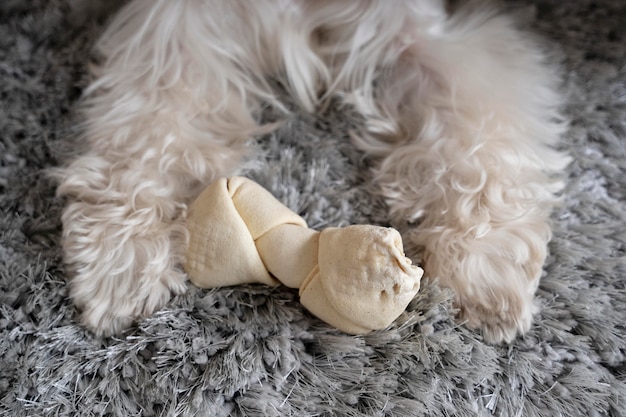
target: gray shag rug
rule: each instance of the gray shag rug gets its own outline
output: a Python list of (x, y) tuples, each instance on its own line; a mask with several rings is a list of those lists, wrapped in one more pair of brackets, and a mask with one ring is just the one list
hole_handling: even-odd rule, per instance
[[(418, 296), (390, 329), (355, 338), (333, 330), (303, 310), (293, 290), (252, 286), (205, 291), (194, 288), (119, 337), (99, 340), (76, 323), (77, 314), (68, 297), (59, 244), (61, 201), (55, 197), (55, 185), (41, 171), (61, 164), (61, 150), (70, 145), (78, 117), (74, 111), (86, 82), (88, 54), (106, 19), (113, 0), (106, 8), (88, 0), (1, 0), (0, 5), (0, 416), (288, 416), (478, 416), (622, 416), (626, 409), (626, 256), (626, 3), (622, 0), (516, 0), (507, 3), (525, 15), (562, 71), (567, 114), (572, 121), (562, 145), (573, 157), (563, 206), (554, 213), (554, 237), (538, 296), (542, 309), (529, 333), (507, 346), (486, 345), (477, 333), (455, 324), (450, 292), (426, 282)], [(355, 223), (387, 224), (385, 205), (368, 192), (368, 164), (346, 139), (352, 120), (345, 110), (333, 108), (317, 116), (295, 115), (281, 130), (258, 141), (260, 158), (248, 163), (243, 173), (260, 182), (317, 228)]]

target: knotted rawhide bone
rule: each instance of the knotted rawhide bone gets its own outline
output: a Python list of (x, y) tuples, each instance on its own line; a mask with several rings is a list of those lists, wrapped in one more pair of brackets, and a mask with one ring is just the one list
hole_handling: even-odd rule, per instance
[(203, 288), (210, 288), (250, 283), (261, 283), (274, 286), (281, 283), (292, 288), (299, 288), (300, 302), (312, 313), (329, 324), (347, 333), (360, 334), (387, 327), (400, 315), (419, 290), (422, 269), (411, 264), (411, 260), (405, 257), (400, 232), (391, 228), (363, 225), (324, 229), (320, 232), (308, 228), (304, 220), (277, 200), (272, 194), (254, 182), (242, 177), (221, 178), (208, 186), (189, 208), (187, 222), (190, 238), (184, 267), (192, 283)]

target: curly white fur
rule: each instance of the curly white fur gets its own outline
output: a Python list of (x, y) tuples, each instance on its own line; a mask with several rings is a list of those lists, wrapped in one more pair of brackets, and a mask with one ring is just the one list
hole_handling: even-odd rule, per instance
[(185, 291), (185, 277), (179, 267), (187, 235), (181, 221), (187, 204), (211, 180), (234, 172), (250, 137), (273, 128), (256, 123), (262, 104), (284, 110), (267, 80), (279, 80), (304, 110), (313, 111), (330, 96), (340, 96), (365, 116), (366, 128), (354, 141), (362, 150), (380, 159), (375, 176), (396, 220), (413, 224), (404, 237), (423, 250), (426, 274), (455, 289), (463, 319), (472, 327), (481, 327), (488, 341), (507, 341), (529, 328), (533, 312), (533, 300), (550, 236), (548, 217), (561, 184), (552, 177), (568, 160), (552, 149), (562, 131), (554, 82), (535, 47), (506, 18), (484, 9), (462, 9), (450, 15), (441, 0), (358, 1), (288, 0), (233, 1), (207, 0), (134, 0), (121, 11), (97, 45), (104, 59), (88, 92), (85, 108), (88, 151), (60, 172), (59, 193), (69, 198), (63, 217), (65, 257), (73, 272), (71, 295), (83, 312), (84, 323), (98, 334), (117, 333), (133, 321), (160, 308), (172, 294)]

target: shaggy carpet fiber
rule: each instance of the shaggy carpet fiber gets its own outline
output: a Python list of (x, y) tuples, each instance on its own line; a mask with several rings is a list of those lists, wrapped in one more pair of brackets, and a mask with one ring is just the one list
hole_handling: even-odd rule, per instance
[[(0, 5), (0, 415), (7, 416), (391, 416), (622, 416), (626, 407), (626, 288), (626, 3), (622, 0), (520, 0), (508, 2), (540, 37), (555, 66), (560, 67), (570, 126), (562, 145), (573, 157), (562, 207), (554, 213), (554, 238), (537, 297), (542, 309), (529, 333), (506, 346), (485, 345), (479, 334), (455, 323), (450, 292), (428, 281), (404, 314), (388, 329), (357, 338), (332, 329), (303, 310), (292, 289), (251, 286), (205, 291), (193, 288), (119, 337), (98, 340), (77, 323), (77, 314), (68, 297), (59, 244), (61, 201), (55, 197), (55, 184), (42, 172), (61, 163), (77, 126), (76, 106), (87, 80), (87, 59), (112, 7), (87, 0), (1, 0)], [(249, 161), (242, 173), (260, 182), (317, 228), (356, 223), (388, 224), (385, 206), (368, 188), (369, 164), (352, 146), (347, 136), (356, 121), (346, 108), (332, 107), (316, 116), (294, 114), (280, 130), (256, 141), (259, 157)]]

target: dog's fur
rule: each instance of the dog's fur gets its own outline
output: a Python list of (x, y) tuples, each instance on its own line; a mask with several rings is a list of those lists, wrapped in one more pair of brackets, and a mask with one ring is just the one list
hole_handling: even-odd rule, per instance
[(172, 294), (186, 291), (185, 276), (180, 268), (187, 237), (183, 222), (186, 206), (211, 180), (235, 172), (251, 138), (271, 127), (259, 125), (259, 113), (264, 105), (286, 112), (270, 83), (277, 80), (304, 111), (314, 111), (334, 96), (353, 106), (365, 119), (364, 129), (353, 142), (378, 161), (374, 177), (389, 206), (392, 220), (412, 224), (405, 236), (407, 243), (422, 248), (425, 274), (454, 289), (461, 317), (470, 327), (481, 327), (488, 342), (509, 341), (529, 328), (535, 308), (533, 302), (551, 233), (548, 218), (562, 184), (555, 176), (568, 161), (553, 149), (563, 129), (554, 80), (535, 44), (515, 29), (508, 18), (483, 7), (449, 11), (442, 0), (256, 0), (135, 0), (122, 9), (97, 46), (104, 59), (88, 92), (85, 105), (88, 150), (61, 171), (59, 193), (69, 198), (63, 217), (63, 244), (67, 263), (72, 269), (71, 295), (81, 309), (85, 325), (99, 334), (114, 334), (163, 306)]

